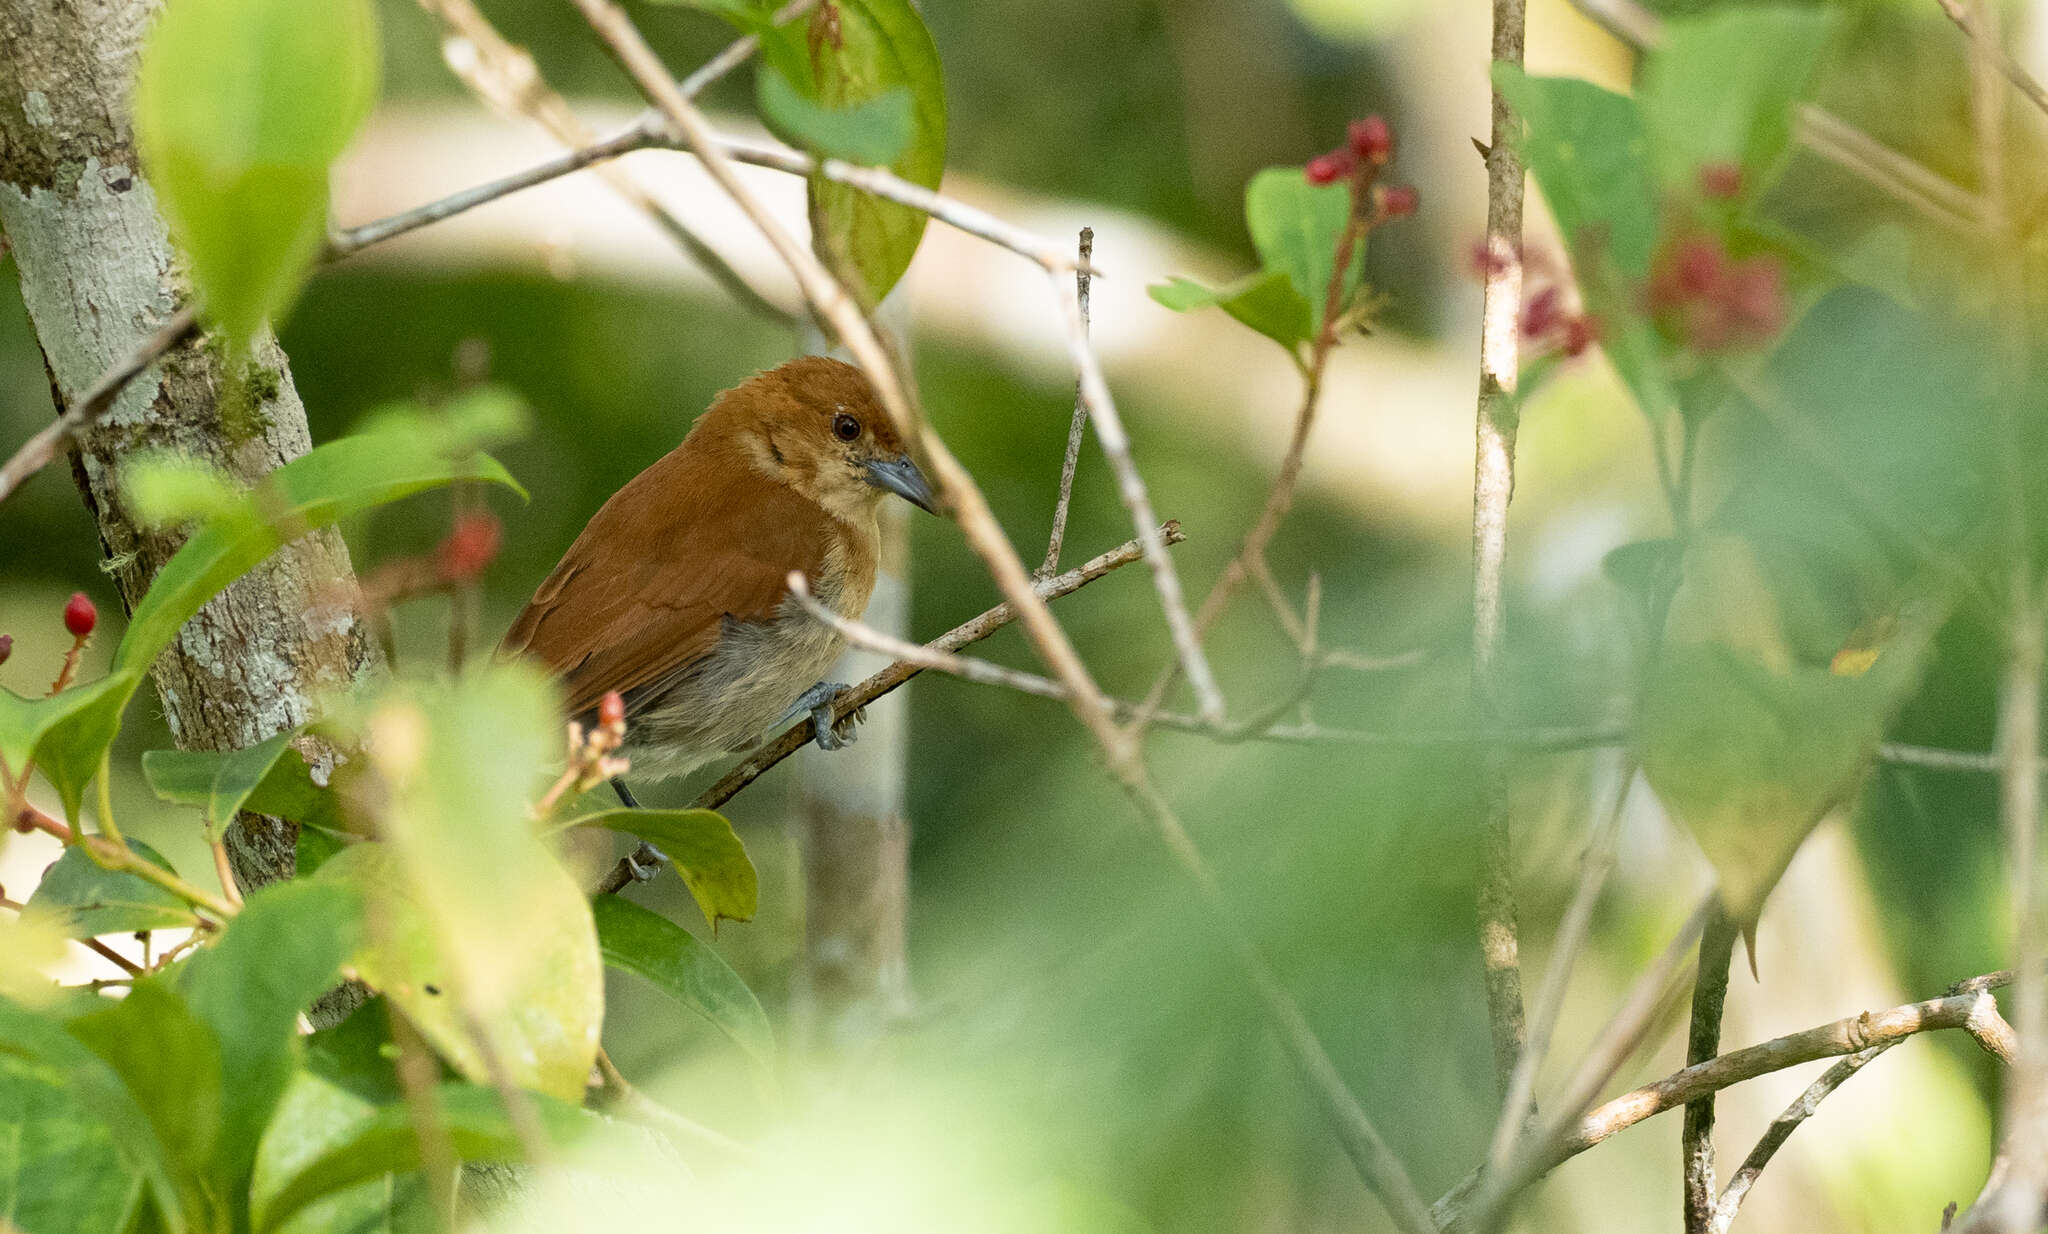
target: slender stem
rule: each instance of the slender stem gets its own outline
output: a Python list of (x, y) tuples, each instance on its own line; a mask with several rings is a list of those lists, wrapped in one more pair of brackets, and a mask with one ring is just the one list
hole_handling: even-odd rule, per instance
[(425, 1182), (434, 1229), (452, 1231), (456, 1224), (457, 1174), (460, 1166), (436, 1092), (440, 1066), (422, 1036), (393, 1002), (386, 1000), (391, 1038), (397, 1050), (395, 1070), (420, 1154), (420, 1172)]
[[(1503, 94), (1492, 92), (1491, 138), (1487, 153), (1488, 209), (1485, 243), (1489, 251), (1482, 309), (1472, 517), (1473, 571), (1472, 681), (1481, 723), (1496, 724), (1500, 716), (1500, 659), (1503, 642), (1508, 514), (1514, 488), (1522, 276), (1521, 249), (1525, 171), (1520, 158), (1518, 121)], [(1477, 906), (1479, 935), (1498, 1088), (1505, 1098), (1526, 1039), (1506, 764), (1496, 754), (1488, 758), (1483, 791), (1484, 832)], [(1492, 60), (1497, 64), (1520, 65), (1524, 56), (1526, 0), (1493, 0)]]
[[(1718, 1055), (1737, 926), (1717, 907), (1700, 940), (1686, 1059), (1688, 1066), (1704, 1062)], [(1685, 1234), (1709, 1234), (1717, 1212), (1714, 1133), (1715, 1103), (1712, 1093), (1686, 1104), (1681, 1137), (1683, 1213)]]
[[(1041, 580), (1056, 574), (1063, 545), (1075, 478), (1087, 423), (1087, 404), (1077, 377), (1074, 403), (1046, 556), (1034, 577)], [(1090, 319), (1091, 274), (1094, 234), (1092, 227), (1084, 227), (1079, 231), (1078, 252), (1079, 264), (1075, 272), (1083, 335), (1087, 335)]]
[(1776, 1117), (1733, 1175), (1717, 1201), (1707, 1228), (1708, 1234), (1726, 1234), (1749, 1191), (1771, 1159), (1803, 1122), (1817, 1112), (1820, 1102), (1868, 1063), (1897, 1043), (1887, 1042), (1845, 1057), (1832, 1066), (1818, 1078), (1790, 1105)]
[[(2048, 114), (2048, 90), (2004, 48), (1992, 40), (1989, 51), (1992, 65), (2035, 107)], [(1980, 38), (1975, 18), (1967, 10), (1961, 0), (1936, 0), (1943, 11), (1973, 42), (1987, 42)]]

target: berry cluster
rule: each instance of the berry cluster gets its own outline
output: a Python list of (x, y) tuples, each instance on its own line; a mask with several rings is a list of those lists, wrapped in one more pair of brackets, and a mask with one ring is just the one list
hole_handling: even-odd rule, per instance
[(1694, 233), (1667, 244), (1654, 262), (1647, 294), (1648, 307), (1659, 322), (1694, 350), (1704, 353), (1765, 343), (1785, 326), (1787, 312), (1782, 265), (1769, 255), (1737, 259), (1713, 236)]
[(1553, 282), (1543, 287), (1524, 302), (1520, 319), (1520, 331), (1532, 354), (1541, 354), (1554, 349), (1570, 357), (1578, 357), (1600, 338), (1598, 321), (1582, 311), (1566, 308), (1561, 284)]
[(1412, 215), (1419, 206), (1419, 195), (1413, 186), (1377, 184), (1379, 174), (1394, 158), (1395, 136), (1384, 118), (1375, 114), (1349, 124), (1345, 143), (1308, 161), (1303, 172), (1311, 184), (1326, 185), (1349, 181), (1356, 201), (1371, 204), (1375, 222), (1391, 221)]
[(449, 532), (436, 549), (435, 567), (439, 582), (465, 584), (475, 583), (498, 554), (501, 541), (501, 526), (496, 516), (484, 511), (470, 511), (457, 516)]

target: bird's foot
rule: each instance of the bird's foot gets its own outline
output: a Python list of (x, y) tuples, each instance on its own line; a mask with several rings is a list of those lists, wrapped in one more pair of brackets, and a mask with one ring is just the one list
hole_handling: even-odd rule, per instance
[(798, 700), (793, 710), (809, 712), (814, 724), (816, 744), (824, 751), (836, 751), (857, 741), (856, 725), (865, 718), (865, 707), (855, 709), (835, 722), (833, 717), (839, 702), (850, 689), (845, 683), (821, 682), (808, 689)]
[(666, 856), (661, 850), (643, 841), (625, 860), (629, 872), (634, 882), (644, 883), (656, 877), (660, 868), (667, 860)]

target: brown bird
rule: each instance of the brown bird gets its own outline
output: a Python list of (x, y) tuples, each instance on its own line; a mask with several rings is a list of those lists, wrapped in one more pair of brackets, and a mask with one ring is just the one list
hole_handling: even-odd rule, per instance
[[(935, 509), (932, 488), (906, 452), (860, 370), (834, 359), (806, 356), (754, 376), (717, 397), (678, 447), (631, 480), (601, 507), (510, 628), (503, 649), (535, 658), (562, 679), (570, 715), (588, 721), (607, 691), (619, 691), (626, 704), (628, 757), (634, 772), (654, 777), (676, 776), (758, 743), (779, 720), (812, 711), (819, 745), (831, 751), (852, 740), (851, 717), (835, 730), (828, 711), (842, 685), (821, 680), (843, 649), (842, 638), (804, 613), (787, 592), (790, 571), (802, 572), (819, 602), (848, 617), (859, 617), (871, 598), (879, 560), (879, 505), (892, 492), (929, 511)], [(613, 783), (626, 805), (637, 805), (624, 783)]]

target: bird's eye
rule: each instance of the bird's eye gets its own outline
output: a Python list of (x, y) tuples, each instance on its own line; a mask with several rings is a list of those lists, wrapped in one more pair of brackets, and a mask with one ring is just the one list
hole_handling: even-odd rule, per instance
[(854, 416), (839, 413), (834, 419), (832, 427), (834, 435), (841, 441), (848, 442), (856, 440), (861, 435), (861, 424)]

